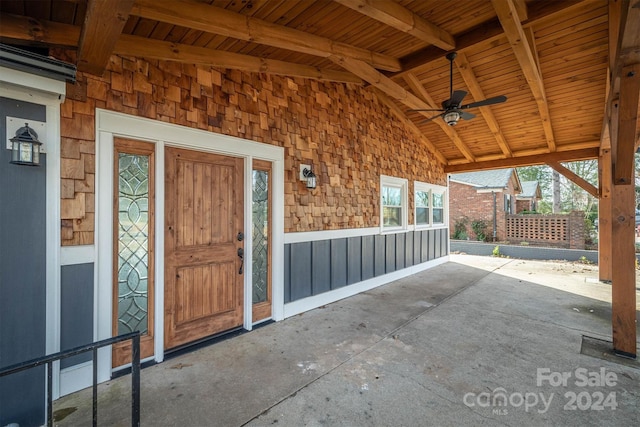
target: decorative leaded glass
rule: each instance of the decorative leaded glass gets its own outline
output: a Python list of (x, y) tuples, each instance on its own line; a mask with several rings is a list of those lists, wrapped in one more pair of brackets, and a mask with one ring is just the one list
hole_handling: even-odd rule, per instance
[(119, 153), (118, 224), (118, 335), (138, 330), (143, 334), (148, 333), (148, 294), (149, 216), (149, 156)]
[(268, 237), (269, 232), (268, 211), (268, 171), (253, 170), (253, 204), (252, 211), (253, 233), (252, 263), (253, 303), (258, 303), (267, 301), (268, 295)]

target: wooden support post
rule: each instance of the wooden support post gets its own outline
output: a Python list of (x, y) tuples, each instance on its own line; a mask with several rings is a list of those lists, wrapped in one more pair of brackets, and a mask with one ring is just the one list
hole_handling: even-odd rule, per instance
[(619, 355), (636, 358), (636, 323), (635, 254), (635, 189), (633, 185), (614, 185), (612, 193), (612, 243), (612, 269), (612, 330), (614, 351)]
[(611, 140), (613, 163), (613, 184), (611, 196), (612, 218), (612, 330), (614, 351), (620, 355), (635, 358), (637, 353), (636, 324), (635, 253), (635, 198), (634, 173), (634, 155), (637, 138), (636, 127), (638, 112), (638, 89), (640, 85), (637, 66), (624, 68), (620, 81), (620, 103), (613, 103), (611, 112), (612, 126)]
[(608, 282), (612, 282), (612, 258), (611, 254), (612, 246), (612, 207), (611, 202), (612, 180), (612, 166), (611, 151), (610, 148), (601, 151), (599, 161), (600, 195), (598, 209), (598, 258), (599, 280)]

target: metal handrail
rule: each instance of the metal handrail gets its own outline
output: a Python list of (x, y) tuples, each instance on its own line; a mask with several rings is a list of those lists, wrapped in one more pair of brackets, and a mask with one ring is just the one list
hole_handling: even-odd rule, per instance
[(131, 339), (132, 345), (132, 426), (138, 427), (140, 424), (140, 332), (136, 331), (115, 337), (76, 347), (68, 350), (37, 358), (16, 364), (0, 369), (0, 378), (9, 375), (39, 366), (47, 364), (47, 426), (53, 426), (52, 383), (53, 377), (52, 368), (53, 362), (80, 354), (88, 351), (92, 351), (93, 371), (93, 426), (97, 426), (97, 351), (99, 348), (111, 345)]

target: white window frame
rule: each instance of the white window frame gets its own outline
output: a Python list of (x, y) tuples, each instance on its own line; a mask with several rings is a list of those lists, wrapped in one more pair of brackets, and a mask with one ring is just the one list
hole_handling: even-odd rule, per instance
[[(416, 229), (439, 228), (448, 227), (448, 187), (426, 183), (418, 181), (414, 181), (414, 220)], [(418, 224), (417, 219), (417, 197), (416, 193), (419, 192), (427, 192), (429, 195), (429, 209), (428, 222), (425, 224)], [(441, 223), (434, 224), (433, 219), (433, 194), (439, 194), (443, 195), (443, 222)]]
[[(380, 229), (382, 234), (387, 233), (392, 233), (406, 230), (408, 227), (408, 180), (403, 178), (393, 177), (384, 175), (380, 175), (380, 193), (379, 197), (380, 203)], [(401, 218), (402, 224), (399, 226), (384, 226), (384, 215), (383, 192), (383, 187), (390, 187), (399, 188), (401, 191)]]

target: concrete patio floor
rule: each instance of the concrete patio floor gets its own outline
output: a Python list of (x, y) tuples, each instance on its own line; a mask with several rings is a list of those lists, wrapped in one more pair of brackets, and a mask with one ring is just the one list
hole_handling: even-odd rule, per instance
[[(384, 286), (210, 346), (142, 370), (142, 426), (328, 426), (527, 425), (604, 426), (636, 425), (640, 417), (640, 362), (617, 363), (616, 358), (595, 350), (603, 359), (581, 353), (583, 336), (611, 340), (611, 286), (597, 281), (597, 267), (573, 263), (531, 261), (452, 254), (451, 262)], [(99, 385), (98, 425), (130, 425), (130, 375)], [(91, 421), (91, 389), (56, 400), (54, 410), (60, 415), (69, 414), (56, 425), (88, 425)]]

